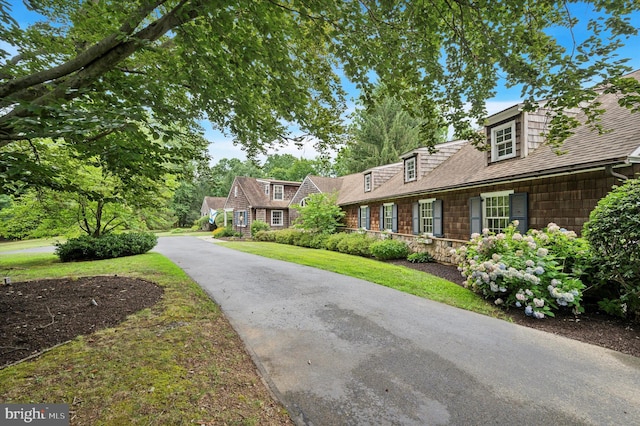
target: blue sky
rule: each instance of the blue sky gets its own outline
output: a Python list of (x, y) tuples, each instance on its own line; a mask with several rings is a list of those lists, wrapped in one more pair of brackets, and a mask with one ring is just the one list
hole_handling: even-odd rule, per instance
[[(223, 158), (238, 158), (243, 160), (247, 157), (240, 147), (233, 145), (232, 139), (213, 129), (208, 122), (204, 122), (205, 136), (211, 142), (210, 151), (214, 163)], [(503, 110), (520, 102), (520, 89), (516, 87), (509, 89), (505, 87), (503, 81), (498, 81), (497, 96), (487, 101), (487, 109), (490, 114)], [(638, 54), (640, 42), (640, 36), (636, 36), (626, 42), (626, 46), (618, 51), (619, 56), (631, 58), (628, 64), (633, 69), (640, 69), (640, 55)], [(37, 20), (37, 16), (27, 10), (22, 1), (14, 0), (9, 2), (12, 6), (12, 15), (22, 27)], [(299, 149), (292, 145), (277, 149), (278, 154), (289, 153), (297, 157), (313, 158), (317, 155), (312, 142), (308, 142)], [(582, 21), (588, 20), (593, 14), (591, 7), (583, 4), (574, 4), (572, 8), (573, 15)], [(354, 85), (344, 80), (344, 86), (348, 93), (348, 105), (349, 111), (353, 111), (358, 93)], [(632, 23), (636, 28), (640, 28), (640, 10), (632, 15)], [(555, 35), (562, 41), (569, 43), (566, 30)], [(584, 36), (584, 32), (577, 30), (573, 33), (578, 40)], [(10, 47), (0, 40), (0, 48), (10, 51)]]

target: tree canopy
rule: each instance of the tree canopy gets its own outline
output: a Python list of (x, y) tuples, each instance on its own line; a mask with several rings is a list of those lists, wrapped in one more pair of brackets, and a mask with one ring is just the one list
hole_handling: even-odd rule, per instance
[(404, 110), (398, 98), (386, 92), (385, 88), (378, 86), (374, 92), (374, 98), (370, 104), (357, 109), (352, 115), (352, 121), (348, 128), (348, 139), (346, 144), (339, 152), (336, 161), (342, 174), (358, 173), (370, 168), (400, 161), (400, 155), (422, 146), (429, 146), (446, 141), (447, 129), (441, 124), (439, 134), (432, 132), (435, 140), (427, 141), (423, 140), (421, 128), (429, 125), (417, 119)]
[[(628, 15), (640, 7), (637, 1), (595, 0), (584, 2), (593, 8), (593, 17), (586, 23), (587, 37), (579, 40), (576, 29), (580, 23), (567, 0), (524, 0), (500, 2), (485, 0), (382, 1), (360, 0), (302, 2), (298, 0), (227, 0), (141, 0), (123, 1), (31, 0), (28, 5), (44, 19), (23, 29), (12, 19), (6, 2), (0, 3), (1, 39), (17, 53), (0, 50), (0, 164), (3, 179), (17, 179), (7, 171), (17, 164), (31, 172), (32, 158), (4, 155), (4, 148), (18, 141), (46, 138), (62, 141), (79, 156), (103, 155), (106, 168), (125, 170), (156, 162), (161, 166), (175, 153), (196, 156), (200, 145), (174, 142), (179, 140), (195, 142), (184, 135), (200, 135), (199, 121), (206, 118), (254, 155), (285, 140), (312, 134), (320, 148), (341, 139), (344, 93), (339, 81), (342, 74), (359, 86), (366, 102), (375, 82), (383, 82), (412, 116), (429, 123), (439, 123), (442, 115), (454, 126), (458, 136), (480, 141), (467, 117), (485, 118), (485, 101), (494, 95), (498, 79), (503, 76), (509, 85), (522, 85), (522, 96), (528, 103), (549, 98), (547, 106), (557, 113), (576, 106), (585, 109), (593, 125), (599, 112), (592, 83), (598, 80), (627, 95), (620, 101), (630, 108), (638, 108), (640, 83), (618, 78), (628, 70), (615, 52), (627, 36), (638, 34)], [(576, 124), (573, 118), (553, 113), (550, 142), (561, 142)], [(123, 167), (120, 156), (127, 158), (134, 151), (149, 158), (148, 163), (138, 160)], [(563, 32), (573, 38), (573, 45), (566, 49), (554, 35)], [(431, 141), (439, 126), (423, 126), (424, 141)], [(288, 128), (294, 123), (303, 135), (292, 135)], [(112, 145), (114, 133), (123, 144)], [(114, 147), (116, 155), (106, 155)]]

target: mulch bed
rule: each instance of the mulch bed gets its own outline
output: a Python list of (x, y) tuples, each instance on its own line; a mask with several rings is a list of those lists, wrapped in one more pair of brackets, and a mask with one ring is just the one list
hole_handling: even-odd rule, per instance
[[(561, 311), (554, 317), (548, 317), (541, 320), (537, 320), (526, 316), (523, 311), (514, 309), (506, 312), (513, 322), (521, 325), (541, 330), (631, 355), (640, 357), (640, 323), (622, 319), (597, 311), (589, 311), (577, 316), (568, 311)], [(464, 279), (456, 266), (446, 265), (435, 263), (412, 263), (405, 260), (399, 260), (392, 263), (435, 275), (463, 286)]]
[(97, 330), (117, 325), (128, 316), (142, 309), (152, 306), (162, 297), (163, 289), (154, 283), (134, 278), (115, 276), (97, 276), (74, 279), (69, 278), (20, 282), (7, 285), (0, 285), (0, 361), (0, 368), (38, 353), (46, 349), (67, 341), (79, 335), (87, 335)]

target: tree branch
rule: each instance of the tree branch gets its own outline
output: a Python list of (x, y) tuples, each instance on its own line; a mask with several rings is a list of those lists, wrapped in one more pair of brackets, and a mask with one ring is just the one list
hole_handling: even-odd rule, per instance
[(15, 95), (20, 93), (25, 89), (45, 82), (54, 80), (77, 71), (93, 62), (107, 53), (115, 47), (122, 43), (125, 36), (130, 35), (145, 17), (158, 6), (168, 0), (160, 0), (146, 2), (123, 23), (117, 32), (111, 34), (81, 53), (73, 59), (65, 63), (47, 70), (42, 71), (9, 81), (0, 86), (0, 98), (10, 97), (17, 100)]
[[(201, 0), (182, 0), (172, 10), (159, 19), (153, 22), (130, 37), (127, 41), (114, 45), (101, 56), (92, 58), (93, 60), (80, 70), (58, 82), (49, 84), (52, 89), (36, 99), (30, 100), (31, 107), (36, 106), (45, 106), (55, 102), (70, 100), (79, 96), (79, 89), (84, 88), (138, 50), (143, 45), (157, 40), (169, 31), (199, 16), (201, 7)], [(14, 135), (10, 122), (15, 119), (33, 116), (33, 110), (21, 107), (17, 107), (0, 118), (0, 147), (5, 146), (16, 140), (20, 140), (19, 135)], [(3, 86), (0, 86), (0, 99), (2, 91)]]

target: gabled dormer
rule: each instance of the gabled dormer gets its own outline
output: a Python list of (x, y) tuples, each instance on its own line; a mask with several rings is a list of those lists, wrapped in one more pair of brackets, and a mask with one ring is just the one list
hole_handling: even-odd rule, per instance
[(403, 163), (404, 183), (409, 183), (420, 179), (430, 172), (465, 145), (466, 141), (457, 140), (435, 145), (432, 153), (428, 147), (417, 148), (402, 155)]
[(364, 173), (364, 192), (368, 192), (372, 191), (373, 187), (372, 183), (373, 179), (372, 173), (371, 171)]
[(535, 112), (523, 111), (524, 104), (518, 104), (489, 117), (485, 128), (487, 144), (490, 148), (487, 152), (487, 163), (492, 164), (508, 160), (526, 157), (544, 142), (544, 133), (550, 120), (549, 111), (541, 101), (539, 108)]
[(389, 180), (403, 169), (403, 162), (390, 164), (376, 167), (367, 170), (362, 173), (363, 179), (363, 189), (365, 193), (373, 191)]
[(406, 156), (402, 156), (404, 168), (404, 183), (412, 182), (418, 179), (418, 169), (419, 161), (418, 163), (419, 152), (413, 151)]

